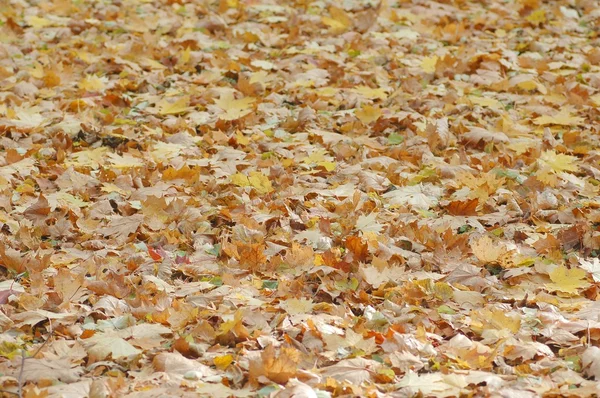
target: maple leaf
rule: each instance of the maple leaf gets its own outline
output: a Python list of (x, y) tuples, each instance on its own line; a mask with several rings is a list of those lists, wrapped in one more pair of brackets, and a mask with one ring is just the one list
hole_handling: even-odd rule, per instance
[(600, 380), (600, 348), (593, 346), (591, 346), (586, 348), (586, 349), (581, 356), (582, 366), (585, 370), (586, 374), (593, 377), (597, 380)]
[(571, 115), (570, 109), (565, 108), (553, 116), (545, 115), (540, 116), (534, 119), (533, 123), (537, 125), (543, 125), (541, 126), (550, 125), (575, 126), (580, 125), (584, 122), (583, 118)]
[(575, 172), (579, 170), (579, 166), (575, 163), (578, 161), (578, 157), (562, 154), (556, 153), (554, 150), (549, 150), (543, 152), (540, 157), (540, 161), (543, 165), (547, 165), (552, 171), (558, 173), (562, 172), (567, 171)]
[(366, 105), (355, 111), (355, 115), (357, 116), (360, 121), (366, 124), (369, 124), (379, 119), (383, 113), (380, 108), (370, 105)]
[(364, 215), (359, 216), (356, 222), (356, 229), (364, 233), (370, 232), (379, 233), (385, 227), (381, 224), (376, 221), (377, 213), (372, 213), (366, 216)]
[(231, 182), (238, 186), (244, 187), (249, 186), (254, 188), (258, 193), (263, 194), (271, 193), (274, 190), (270, 181), (267, 176), (257, 171), (251, 171), (249, 177), (241, 173), (237, 173), (231, 176)]
[[(278, 396), (509, 396), (557, 394), (561, 391), (580, 396), (596, 395), (599, 374), (596, 321), (600, 263), (595, 257), (599, 244), (597, 125), (599, 50), (594, 44), (593, 1), (395, 1), (295, 2), (226, 0), (194, 2), (181, 0), (100, 2), (59, 0), (51, 1), (12, 1), (0, 22), (0, 145), (0, 280), (0, 355), (5, 394), (31, 397), (135, 396)], [(17, 358), (23, 349), (36, 354), (21, 361)], [(538, 317), (544, 327), (531, 327)]]
[(586, 279), (586, 273), (584, 270), (575, 268), (571, 269), (559, 264), (549, 275), (552, 283), (546, 285), (549, 289), (575, 295), (580, 289), (588, 287), (589, 283)]
[(324, 24), (330, 27), (331, 30), (336, 33), (340, 33), (348, 29), (352, 25), (352, 21), (343, 9), (334, 6), (330, 6), (329, 10), (331, 17), (323, 16), (321, 19)]
[(140, 159), (136, 158), (129, 154), (125, 154), (122, 156), (113, 153), (109, 153), (107, 157), (109, 162), (111, 163), (113, 167), (120, 169), (126, 169), (131, 168), (140, 167), (144, 166), (144, 162)]
[(483, 263), (493, 263), (497, 261), (507, 252), (506, 248), (493, 241), (489, 236), (485, 235), (477, 240), (471, 243), (471, 247), (476, 257)]
[(231, 92), (225, 92), (220, 98), (214, 100), (215, 104), (224, 112), (219, 115), (220, 119), (229, 121), (236, 120), (252, 112), (252, 106), (255, 102), (255, 98), (247, 97), (240, 99), (235, 99)]
[(190, 96), (182, 96), (175, 101), (171, 102), (166, 98), (157, 103), (158, 113), (161, 115), (172, 115), (184, 113), (190, 111), (192, 108), (189, 106), (190, 102)]
[(591, 258), (590, 261), (584, 259), (580, 259), (580, 268), (588, 272), (592, 275), (593, 280), (596, 282), (600, 282), (600, 259), (596, 258)]
[(257, 380), (262, 376), (277, 383), (284, 384), (290, 379), (296, 375), (297, 371), (297, 365), (300, 360), (300, 352), (292, 348), (282, 347), (278, 355), (275, 351), (275, 349), (271, 344), (262, 351), (260, 360), (251, 361), (249, 372), (251, 378)]
[(137, 230), (144, 220), (144, 216), (140, 214), (136, 214), (127, 217), (117, 216), (113, 216), (108, 226), (103, 227), (98, 230), (99, 233), (105, 236), (111, 236), (121, 240), (127, 239), (129, 235), (137, 231)]
[(89, 167), (93, 169), (98, 169), (103, 162), (104, 156), (108, 152), (108, 148), (104, 147), (100, 147), (92, 150), (86, 150), (74, 153), (70, 156), (71, 160), (66, 162), (66, 166), (85, 167)]
[(133, 357), (139, 355), (142, 351), (136, 348), (113, 332), (108, 332), (104, 333), (98, 333), (86, 339), (81, 340), (82, 344), (85, 346), (89, 354), (91, 363), (102, 360), (110, 356), (114, 359)]
[(237, 243), (238, 252), (240, 256), (240, 266), (254, 270), (262, 268), (265, 264), (267, 259), (264, 253), (264, 244), (260, 243), (249, 244), (245, 243)]
[(106, 85), (109, 81), (107, 77), (100, 77), (92, 75), (88, 75), (78, 83), (78, 87), (86, 91), (92, 92), (96, 91), (97, 92), (101, 92), (105, 90)]
[(345, 246), (350, 253), (352, 253), (355, 260), (363, 262), (367, 259), (368, 255), (368, 244), (364, 243), (361, 237), (355, 236), (348, 236), (345, 240)]
[(435, 56), (431, 56), (433, 57), (424, 57), (421, 63), (421, 67), (425, 73), (434, 73), (436, 70), (436, 65), (438, 61), (439, 57)]
[(346, 359), (341, 361), (336, 364), (326, 367), (321, 372), (322, 376), (331, 377), (341, 382), (348, 382), (354, 385), (360, 385), (364, 382), (370, 381), (382, 365), (376, 361), (364, 358), (355, 358), (351, 359)]
[(387, 93), (384, 88), (373, 88), (366, 86), (358, 86), (350, 90), (368, 99), (374, 100), (375, 99), (387, 99)]
[(420, 184), (416, 185), (402, 187), (384, 194), (382, 196), (383, 198), (388, 199), (388, 203), (392, 205), (409, 205), (417, 209), (423, 210), (427, 210), (437, 205), (439, 199), (442, 194), (442, 189), (430, 184)]
[(188, 376), (188, 378), (201, 379), (206, 379), (215, 375), (215, 372), (209, 367), (197, 361), (187, 358), (176, 352), (171, 353), (169, 352), (162, 352), (153, 359), (152, 363), (155, 370), (163, 372), (166, 372)]
[(31, 381), (38, 382), (43, 379), (48, 380), (59, 380), (66, 383), (71, 383), (77, 381), (83, 372), (83, 368), (72, 363), (69, 357), (50, 360), (46, 359), (28, 358), (23, 370), (22, 378), (26, 381)]
[(479, 202), (479, 198), (474, 198), (476, 199), (471, 199), (463, 201), (453, 201), (449, 203), (446, 207), (450, 215), (454, 215), (467, 216), (477, 215), (477, 209)]

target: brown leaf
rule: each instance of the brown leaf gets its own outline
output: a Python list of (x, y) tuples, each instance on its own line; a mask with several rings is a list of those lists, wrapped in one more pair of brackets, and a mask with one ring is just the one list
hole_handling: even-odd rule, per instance
[(265, 266), (267, 258), (264, 253), (265, 245), (261, 243), (254, 243), (250, 244), (244, 243), (237, 243), (237, 248), (240, 258), (240, 266), (252, 270), (256, 270), (260, 269)]
[(276, 383), (283, 384), (296, 375), (297, 371), (297, 365), (300, 360), (300, 355), (299, 351), (292, 348), (282, 347), (277, 355), (275, 349), (272, 345), (268, 345), (261, 354), (261, 359), (252, 361), (250, 363), (249, 375), (252, 380), (261, 382), (261, 376)]
[(479, 203), (479, 198), (469, 199), (462, 201), (452, 201), (445, 207), (449, 214), (457, 216), (470, 216), (477, 215), (477, 207)]
[(352, 254), (355, 261), (365, 262), (369, 255), (368, 248), (368, 244), (362, 241), (362, 238), (355, 236), (348, 236), (345, 241), (345, 246), (348, 250)]

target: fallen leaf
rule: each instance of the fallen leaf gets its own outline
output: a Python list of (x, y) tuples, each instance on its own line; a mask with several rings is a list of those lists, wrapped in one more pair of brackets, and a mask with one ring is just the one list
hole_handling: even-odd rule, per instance
[(558, 265), (554, 270), (550, 272), (549, 276), (552, 282), (552, 283), (546, 285), (548, 288), (553, 290), (571, 294), (576, 294), (580, 289), (588, 287), (589, 283), (586, 279), (586, 273), (584, 270), (575, 268), (569, 269), (562, 265)]
[(255, 102), (255, 98), (247, 97), (240, 99), (235, 99), (232, 93), (226, 92), (218, 99), (214, 100), (215, 104), (224, 112), (219, 115), (220, 119), (229, 121), (236, 120), (252, 112), (252, 106)]
[(557, 153), (553, 150), (549, 150), (542, 153), (540, 157), (540, 161), (543, 165), (547, 165), (553, 172), (558, 173), (568, 171), (575, 172), (579, 170), (579, 166), (575, 163), (578, 161), (578, 157)]
[(355, 114), (362, 123), (369, 124), (377, 120), (381, 117), (382, 113), (381, 109), (377, 107), (369, 105), (366, 105), (355, 111)]
[(188, 112), (194, 108), (189, 107), (190, 103), (190, 96), (183, 96), (174, 101), (171, 101), (166, 98), (160, 101), (157, 105), (159, 115), (174, 115)]
[(136, 348), (125, 340), (113, 332), (107, 332), (103, 333), (98, 333), (89, 338), (80, 340), (88, 352), (91, 363), (101, 361), (109, 357), (115, 360), (122, 358), (132, 358), (142, 353), (142, 351)]
[(600, 348), (593, 346), (588, 346), (585, 350), (581, 356), (582, 367), (588, 376), (593, 377), (597, 380), (600, 380)]

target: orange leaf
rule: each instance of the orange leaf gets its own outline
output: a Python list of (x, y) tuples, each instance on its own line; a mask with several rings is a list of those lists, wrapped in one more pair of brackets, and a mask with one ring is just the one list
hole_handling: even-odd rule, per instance
[(261, 243), (250, 244), (242, 243), (238, 243), (236, 244), (240, 258), (240, 266), (253, 270), (255, 270), (263, 267), (267, 259), (264, 253), (265, 246)]
[(450, 202), (446, 209), (449, 214), (457, 216), (470, 216), (477, 215), (476, 209), (479, 203), (479, 198), (473, 199), (468, 199), (464, 201), (454, 201)]
[(352, 253), (355, 260), (365, 262), (369, 254), (368, 251), (368, 244), (363, 242), (361, 238), (357, 236), (348, 236), (345, 241), (345, 245), (348, 251)]

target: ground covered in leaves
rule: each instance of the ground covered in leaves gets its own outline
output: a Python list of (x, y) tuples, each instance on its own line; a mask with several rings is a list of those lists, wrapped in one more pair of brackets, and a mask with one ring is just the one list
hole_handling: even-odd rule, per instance
[(0, 7), (0, 388), (6, 397), (215, 397), (460, 396), (589, 396), (600, 392), (600, 179), (599, 124), (600, 88), (599, 9), (595, 0), (447, 1), (99, 0), (4, 0)]

